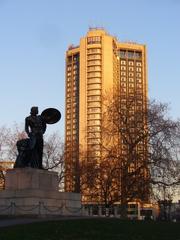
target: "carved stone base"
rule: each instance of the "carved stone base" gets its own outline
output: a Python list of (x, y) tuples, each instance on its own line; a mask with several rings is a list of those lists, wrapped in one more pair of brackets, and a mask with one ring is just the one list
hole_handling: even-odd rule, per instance
[(81, 215), (81, 197), (79, 193), (58, 192), (58, 176), (56, 172), (50, 172), (46, 170), (35, 169), (29, 168), (20, 168), (18, 169), (12, 169), (7, 171), (5, 183), (5, 190), (0, 191), (0, 215), (35, 215), (39, 216), (50, 215), (66, 215), (77, 216)]
[(38, 189), (46, 191), (58, 191), (58, 174), (59, 173), (50, 171), (32, 168), (14, 168), (16, 169), (11, 169), (7, 170), (5, 182), (5, 189), (8, 190), (13, 190), (32, 189)]

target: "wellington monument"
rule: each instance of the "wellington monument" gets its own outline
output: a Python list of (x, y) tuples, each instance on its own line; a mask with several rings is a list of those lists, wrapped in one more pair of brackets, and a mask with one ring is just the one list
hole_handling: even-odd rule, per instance
[(69, 215), (73, 216), (81, 214), (81, 197), (79, 193), (64, 192), (60, 192), (59, 189), (58, 172), (50, 171), (43, 169), (43, 144), (44, 146), (43, 135), (46, 132), (47, 124), (53, 124), (59, 121), (61, 117), (61, 113), (57, 109), (51, 108), (46, 109), (38, 116), (38, 107), (31, 107), (30, 116), (25, 118), (25, 130), (28, 136), (28, 138), (17, 141), (18, 155), (13, 169), (8, 169), (5, 178), (5, 190), (0, 192), (0, 215), (17, 216), (31, 215), (41, 217), (39, 216), (57, 215), (55, 216)]

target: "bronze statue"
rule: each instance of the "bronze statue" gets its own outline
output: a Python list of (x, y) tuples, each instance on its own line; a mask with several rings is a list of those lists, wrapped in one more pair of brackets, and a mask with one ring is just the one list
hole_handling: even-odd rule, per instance
[(31, 109), (30, 116), (26, 117), (25, 122), (25, 130), (30, 140), (29, 142), (29, 146), (31, 154), (30, 159), (31, 159), (30, 162), (31, 167), (42, 169), (42, 164), (43, 146), (43, 134), (45, 133), (46, 129), (46, 123), (44, 119), (41, 115), (38, 115), (38, 107), (32, 107)]
[(25, 122), (25, 130), (29, 138), (20, 140), (18, 141), (17, 142), (18, 155), (15, 163), (14, 168), (18, 168), (29, 167), (41, 169), (43, 168), (42, 164), (43, 152), (43, 134), (45, 133), (46, 129), (46, 124), (53, 124), (59, 121), (61, 117), (61, 113), (56, 109), (52, 108), (45, 109), (41, 114), (42, 115), (38, 115), (38, 107), (32, 107), (31, 109), (30, 116), (26, 117)]

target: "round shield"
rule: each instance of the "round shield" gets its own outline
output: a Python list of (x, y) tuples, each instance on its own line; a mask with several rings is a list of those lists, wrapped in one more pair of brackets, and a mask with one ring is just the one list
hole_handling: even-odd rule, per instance
[(53, 124), (57, 122), (61, 119), (61, 115), (60, 111), (54, 108), (48, 108), (44, 110), (41, 114), (41, 116), (46, 120), (44, 121), (48, 124)]

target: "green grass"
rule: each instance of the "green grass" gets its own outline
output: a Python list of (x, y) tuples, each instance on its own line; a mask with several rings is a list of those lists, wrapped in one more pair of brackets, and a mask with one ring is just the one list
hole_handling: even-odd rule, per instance
[(101, 240), (143, 240), (180, 240), (180, 223), (160, 222), (150, 222), (128, 221), (121, 221), (117, 219), (77, 219), (75, 220), (66, 220), (56, 221), (42, 222), (30, 224), (13, 226), (9, 227), (0, 228), (0, 240), (62, 240), (66, 239), (71, 240)]

